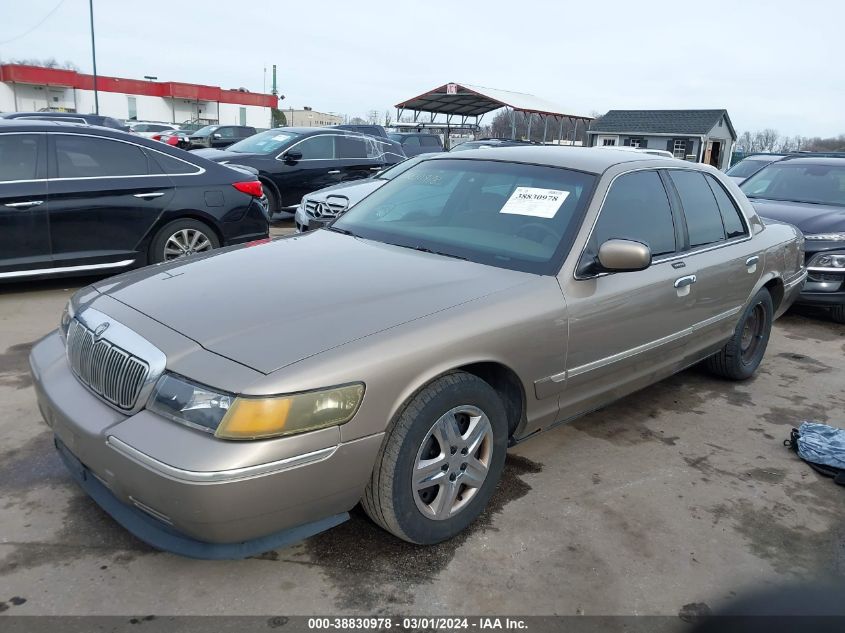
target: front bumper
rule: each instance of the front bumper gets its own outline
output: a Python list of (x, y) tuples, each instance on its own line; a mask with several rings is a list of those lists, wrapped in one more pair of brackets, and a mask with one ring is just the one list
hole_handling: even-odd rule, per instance
[[(77, 481), (104, 509), (133, 534), (157, 548), (198, 558), (237, 558), (280, 547), (338, 524), (359, 500), (370, 475), (382, 437), (377, 435), (342, 444), (337, 433), (318, 437), (319, 445), (312, 434), (254, 442), (223, 442), (201, 432), (159, 418), (146, 410), (128, 417), (103, 402), (84, 387), (70, 371), (59, 334), (52, 333), (33, 346), (30, 359), (39, 408), (55, 434), (62, 457)], [(188, 462), (211, 449), (222, 454), (222, 461), (239, 466), (222, 469), (200, 468)], [(266, 462), (267, 441), (285, 458)], [(169, 455), (166, 462), (157, 458), (156, 452)], [(146, 446), (141, 443), (139, 431), (147, 436)], [(189, 461), (179, 464), (180, 453)]]

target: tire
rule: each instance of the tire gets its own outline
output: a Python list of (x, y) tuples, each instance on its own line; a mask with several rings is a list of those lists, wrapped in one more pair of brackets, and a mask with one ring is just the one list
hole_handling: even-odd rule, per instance
[[(157, 232), (150, 247), (150, 262), (159, 263), (198, 253), (206, 252), (220, 247), (220, 242), (214, 231), (206, 224), (198, 220), (183, 218), (168, 223)], [(176, 255), (176, 243), (184, 243), (189, 247), (195, 235), (198, 237), (193, 250), (188, 251), (183, 254)]]
[(733, 380), (745, 380), (754, 374), (764, 356), (769, 339), (773, 320), (773, 303), (768, 290), (762, 289), (754, 297), (743, 313), (732, 337), (720, 351), (705, 361), (708, 370), (719, 376)]
[[(374, 469), (362, 500), (362, 506), (370, 518), (385, 530), (408, 542), (427, 545), (447, 540), (467, 528), (483, 511), (495, 489), (504, 466), (508, 432), (506, 413), (502, 402), (495, 390), (486, 382), (466, 372), (453, 372), (436, 379), (414, 395), (388, 429), (375, 463)], [(427, 466), (425, 481), (434, 485), (416, 488), (413, 484), (414, 472), (422, 480), (420, 465)], [(456, 450), (444, 447), (441, 443), (452, 444)], [(458, 433), (447, 436), (448, 427)], [(479, 466), (486, 466), (485, 474)]]
[(266, 209), (269, 217), (272, 218), (274, 214), (278, 212), (277, 204), (278, 205), (276, 194), (270, 185), (264, 181), (261, 181), (265, 200)]
[(843, 304), (832, 307), (830, 311), (831, 318), (835, 323), (845, 324), (845, 304)]

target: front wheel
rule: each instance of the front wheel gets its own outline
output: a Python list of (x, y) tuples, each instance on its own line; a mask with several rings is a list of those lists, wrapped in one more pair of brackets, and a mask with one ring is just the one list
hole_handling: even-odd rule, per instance
[(494, 491), (504, 466), (508, 425), (502, 401), (490, 385), (476, 376), (463, 372), (453, 372), (435, 380), (414, 396), (387, 432), (362, 504), (369, 517), (384, 529), (409, 542), (420, 544), (433, 544), (453, 537), (470, 525), (482, 512)]
[(837, 323), (845, 324), (845, 304), (841, 304), (833, 307), (830, 312), (832, 320)]
[(754, 297), (743, 313), (732, 337), (720, 351), (706, 360), (706, 366), (714, 374), (733, 380), (743, 380), (752, 376), (762, 361), (770, 336), (773, 319), (773, 305), (770, 293), (766, 289), (762, 289)]

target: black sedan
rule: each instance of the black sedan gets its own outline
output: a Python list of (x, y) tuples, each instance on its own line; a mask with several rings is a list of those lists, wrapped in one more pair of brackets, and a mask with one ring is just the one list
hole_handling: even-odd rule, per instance
[(335, 128), (304, 128), (287, 127), (268, 130), (234, 144), (226, 150), (200, 149), (191, 153), (217, 162), (249, 166), (257, 170), (267, 198), (267, 207), (271, 214), (280, 211), (294, 211), (304, 195), (341, 182), (366, 178), (381, 170), (406, 158), (401, 147), (393, 141)]
[(0, 280), (32, 278), (45, 275), (116, 271), (185, 256), (223, 246), (267, 238), (269, 221), (260, 200), (263, 188), (252, 172), (225, 167), (144, 137), (114, 130), (43, 121), (11, 121), (0, 124)]
[(845, 158), (812, 158), (790, 157), (770, 164), (742, 183), (741, 187), (761, 217), (786, 222), (797, 226), (805, 235), (806, 264), (809, 274), (798, 303), (829, 307), (834, 322), (845, 323)]

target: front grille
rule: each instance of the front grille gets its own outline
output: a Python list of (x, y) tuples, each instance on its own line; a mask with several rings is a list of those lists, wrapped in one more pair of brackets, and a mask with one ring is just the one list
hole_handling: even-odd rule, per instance
[(344, 212), (348, 205), (348, 201), (344, 202), (344, 198), (335, 197), (335, 199), (320, 202), (309, 199), (305, 199), (305, 211), (309, 216), (317, 218), (332, 218), (337, 216)]
[(67, 354), (70, 365), (79, 380), (100, 396), (117, 407), (128, 410), (133, 408), (149, 374), (149, 367), (147, 363), (104, 339), (97, 339), (92, 331), (75, 319), (70, 322), (67, 338)]

